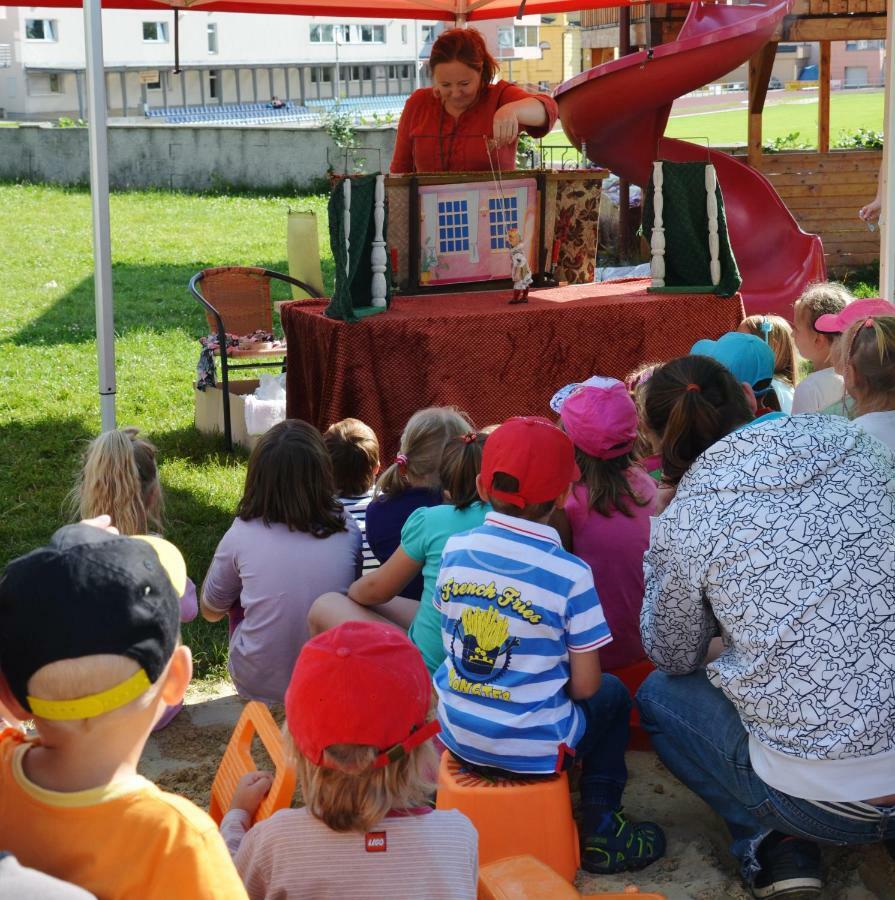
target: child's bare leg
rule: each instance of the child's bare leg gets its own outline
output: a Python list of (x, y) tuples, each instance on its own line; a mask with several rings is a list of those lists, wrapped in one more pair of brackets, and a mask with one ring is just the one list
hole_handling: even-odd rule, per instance
[(316, 599), (308, 613), (309, 635), (314, 636), (348, 621), (363, 621), (394, 625), (407, 631), (419, 607), (419, 602), (403, 597), (396, 597), (386, 603), (372, 607), (362, 606), (343, 594), (332, 592), (321, 595)]

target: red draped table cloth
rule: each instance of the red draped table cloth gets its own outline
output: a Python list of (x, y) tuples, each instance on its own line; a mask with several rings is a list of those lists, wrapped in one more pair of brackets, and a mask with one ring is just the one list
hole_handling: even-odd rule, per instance
[(404, 424), (416, 410), (433, 405), (456, 405), (480, 428), (515, 415), (552, 415), (548, 403), (556, 388), (595, 374), (623, 377), (640, 363), (664, 361), (687, 353), (696, 339), (717, 337), (738, 327), (744, 316), (741, 298), (696, 294), (649, 294), (647, 278), (620, 282), (531, 290), (528, 305), (508, 306), (510, 291), (487, 291), (395, 297), (388, 312), (348, 323), (322, 316), (327, 301), (299, 301), (283, 305), (281, 315), (288, 346), (287, 415), (311, 422), (321, 430), (347, 416), (365, 421), (380, 438), (384, 463), (393, 459)]

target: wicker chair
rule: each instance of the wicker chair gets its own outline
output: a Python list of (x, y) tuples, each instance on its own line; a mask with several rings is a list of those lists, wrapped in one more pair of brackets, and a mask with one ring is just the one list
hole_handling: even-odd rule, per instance
[[(286, 354), (280, 349), (271, 350), (255, 349), (251, 350), (227, 349), (226, 334), (247, 335), (257, 330), (272, 332), (273, 324), (270, 280), (276, 279), (299, 287), (313, 297), (321, 296), (314, 288), (290, 276), (257, 267), (217, 267), (203, 270), (192, 277), (188, 288), (204, 308), (211, 330), (218, 338), (221, 363), (221, 378), (225, 443), (229, 452), (233, 450), (229, 395), (229, 370), (265, 367), (286, 367)], [(238, 364), (230, 363), (230, 358), (251, 358), (253, 362)], [(268, 356), (277, 359), (261, 362), (257, 361)]]

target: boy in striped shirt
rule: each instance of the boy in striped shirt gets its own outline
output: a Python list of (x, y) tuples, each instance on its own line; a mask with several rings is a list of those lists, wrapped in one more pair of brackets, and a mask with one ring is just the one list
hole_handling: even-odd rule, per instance
[(555, 508), (562, 508), (573, 481), (580, 477), (570, 439), (544, 418), (512, 418), (487, 437), (478, 484), (480, 496), (494, 507), (482, 526), (447, 540), (434, 598), (422, 598), (440, 609), (446, 659), (435, 676), (442, 741), (455, 756), (477, 768), (530, 775), (550, 775), (581, 761), (582, 867), (591, 872), (608, 873), (641, 868), (663, 856), (666, 839), (654, 823), (631, 823), (622, 815), (620, 801), (628, 777), (624, 759), (632, 700), (623, 684), (612, 675), (601, 675), (598, 648), (612, 641), (588, 565), (563, 549), (557, 531), (547, 524)]

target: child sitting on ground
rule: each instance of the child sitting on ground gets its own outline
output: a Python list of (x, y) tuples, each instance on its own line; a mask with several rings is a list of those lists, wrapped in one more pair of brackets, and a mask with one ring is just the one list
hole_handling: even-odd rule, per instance
[(209, 621), (221, 620), (235, 606), (243, 613), (229, 637), (229, 672), (240, 696), (269, 703), (281, 703), (297, 656), (308, 637), (307, 614), (315, 598), (328, 591), (345, 591), (361, 570), (361, 534), (355, 522), (336, 499), (330, 459), (319, 433), (314, 427), (300, 420), (285, 420), (263, 434), (249, 457), (244, 492), (237, 508), (237, 517), (218, 545), (201, 591), (201, 614)]
[[(443, 450), (448, 440), (471, 431), (471, 424), (454, 407), (432, 407), (417, 411), (411, 416), (401, 436), (400, 449), (395, 461), (380, 476), (374, 490), (374, 498), (367, 510), (367, 539), (374, 556), (383, 564), (399, 548), (403, 526), (412, 512), (418, 508), (436, 506), (443, 502), (442, 487), (439, 481), (439, 469)], [(423, 588), (422, 575), (417, 575), (402, 591), (403, 596), (419, 601)]]
[(895, 316), (867, 317), (855, 323), (843, 337), (843, 346), (847, 348), (845, 364), (845, 388), (855, 403), (855, 423), (895, 451)]
[(373, 430), (359, 419), (347, 418), (329, 427), (322, 437), (331, 458), (337, 497), (342, 506), (355, 519), (363, 538), (363, 572), (368, 572), (378, 567), (380, 563), (373, 554), (366, 539), (366, 512), (373, 495), (373, 488), (380, 466), (379, 443)]
[(704, 339), (696, 342), (691, 349), (690, 355), (706, 356), (719, 362), (733, 374), (735, 378), (753, 394), (757, 405), (756, 416), (761, 416), (771, 412), (779, 412), (779, 402), (772, 388), (775, 361), (774, 352), (767, 343), (751, 334), (745, 334), (738, 332), (728, 332), (716, 340)]
[[(444, 659), (440, 617), (432, 603), (443, 550), (449, 537), (482, 524), (489, 508), (481, 502), (477, 492), (476, 480), (480, 471), (485, 435), (470, 432), (463, 436), (451, 439), (445, 446), (439, 471), (440, 482), (444, 486), (446, 503), (438, 506), (417, 508), (408, 518), (402, 530), (400, 546), (380, 568), (351, 585), (346, 596), (328, 593), (316, 601), (309, 615), (309, 629), (315, 634), (349, 620), (389, 621), (407, 630), (411, 639), (420, 650), (430, 672), (434, 673)], [(406, 584), (421, 573), (424, 580), (423, 603), (399, 595)]]
[(657, 483), (631, 457), (639, 426), (637, 410), (624, 384), (616, 379), (603, 378), (600, 384), (589, 383), (580, 387), (565, 400), (560, 410), (562, 427), (575, 446), (575, 458), (582, 477), (573, 487), (564, 508), (571, 530), (571, 551), (591, 567), (597, 592), (613, 641), (599, 650), (600, 668), (609, 671), (635, 663), (645, 657), (639, 634), (639, 618), (644, 594), (643, 557), (649, 544), (650, 517), (656, 514)]
[[(81, 520), (103, 515), (110, 516), (112, 525), (123, 535), (145, 535), (151, 530), (161, 534), (164, 503), (156, 460), (157, 450), (153, 444), (140, 437), (137, 428), (122, 428), (102, 433), (89, 444), (71, 499)], [(198, 611), (197, 593), (193, 581), (187, 577), (185, 590), (180, 599), (181, 623), (194, 620)], [(166, 727), (181, 709), (182, 703), (168, 709), (155, 726), (155, 731)]]
[(164, 792), (137, 774), (137, 764), (150, 731), (166, 707), (180, 703), (193, 670), (189, 649), (179, 644), (179, 598), (185, 586), (185, 565), (176, 548), (161, 539), (118, 536), (85, 523), (57, 530), (48, 545), (9, 563), (0, 582), (0, 696), (18, 718), (33, 719), (38, 737), (26, 740), (20, 731), (9, 729), (0, 734), (0, 847), (15, 854), (21, 864), (78, 885), (106, 900), (138, 897), (147, 900), (169, 900), (174, 897), (243, 898), (246, 894), (213, 821), (187, 800)]
[(768, 343), (774, 353), (774, 376), (772, 386), (780, 411), (786, 414), (791, 414), (794, 392), (799, 380), (799, 356), (793, 337), (793, 330), (788, 321), (781, 316), (771, 315), (754, 315), (745, 318), (737, 330), (742, 333), (751, 334)]
[(795, 388), (792, 409), (792, 414), (824, 412), (834, 406), (839, 409), (844, 396), (844, 384), (842, 376), (836, 372), (831, 359), (832, 334), (820, 333), (814, 326), (821, 316), (838, 314), (855, 299), (842, 284), (829, 282), (811, 285), (796, 301), (794, 307), (793, 338), (800, 355), (811, 364), (812, 370)]
[(546, 524), (554, 509), (567, 501), (573, 482), (580, 479), (570, 438), (544, 418), (512, 418), (487, 437), (478, 484), (480, 497), (494, 506), (482, 526), (447, 540), (434, 601), (441, 614), (446, 659), (435, 675), (443, 743), (456, 756), (472, 766), (532, 776), (551, 774), (568, 767), (573, 757), (581, 762), (582, 866), (595, 874), (642, 868), (663, 855), (665, 843), (661, 829), (653, 823), (632, 824), (621, 812), (621, 798), (627, 779), (624, 755), (628, 740), (631, 699), (625, 686), (613, 675), (601, 675), (598, 649), (612, 641), (588, 565), (562, 548), (557, 530)]
[(249, 829), (252, 818), (271, 783), (270, 774), (252, 773), (241, 780), (220, 826), (252, 900), (268, 898), (362, 897), (366, 900), (435, 897), (445, 900), (473, 900), (477, 890), (477, 832), (459, 810), (432, 810), (426, 774), (436, 767), (430, 738), (439, 728), (431, 717), (432, 695), (430, 678), (417, 649), (394, 627), (351, 621), (310, 640), (300, 653), (286, 696), (286, 717), (304, 808), (281, 810)]

